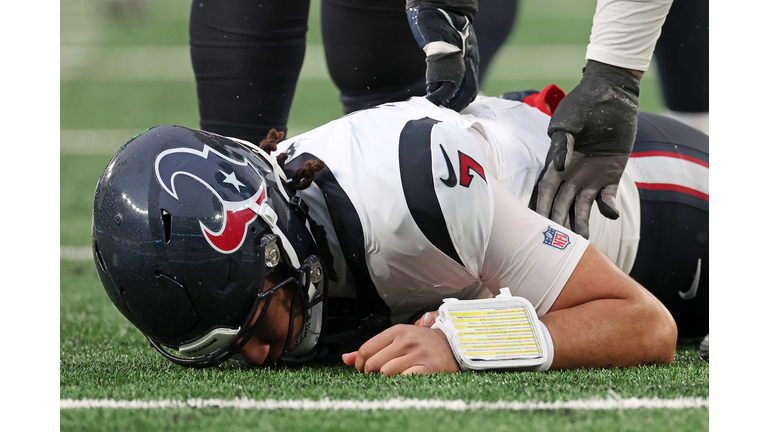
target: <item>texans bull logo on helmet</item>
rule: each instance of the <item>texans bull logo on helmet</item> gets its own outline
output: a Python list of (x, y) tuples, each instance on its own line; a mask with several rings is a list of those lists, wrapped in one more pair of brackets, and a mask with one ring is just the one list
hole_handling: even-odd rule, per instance
[[(230, 158), (205, 145), (202, 151), (189, 148), (177, 148), (164, 151), (158, 155), (155, 161), (155, 174), (162, 188), (175, 199), (179, 200), (174, 182), (178, 175), (183, 175), (195, 179), (211, 191), (221, 203), (223, 211), (221, 227), (215, 231), (199, 221), (200, 227), (205, 238), (214, 249), (225, 254), (233, 253), (239, 249), (245, 240), (248, 226), (258, 217), (259, 209), (267, 198), (264, 178), (248, 160), (238, 161)], [(260, 179), (254, 183), (254, 179)]]

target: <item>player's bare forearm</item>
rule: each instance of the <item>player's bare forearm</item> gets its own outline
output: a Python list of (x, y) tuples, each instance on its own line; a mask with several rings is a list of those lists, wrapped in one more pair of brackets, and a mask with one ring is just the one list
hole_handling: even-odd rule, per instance
[(540, 319), (547, 327), (553, 339), (555, 353), (551, 369), (570, 369), (582, 367), (599, 368), (633, 366), (645, 364), (668, 364), (674, 359), (677, 334), (677, 328), (671, 315), (663, 305), (645, 289), (623, 273), (594, 246), (590, 246), (550, 311)]
[[(674, 358), (677, 335), (676, 325), (670, 313), (655, 297), (625, 274), (594, 246), (590, 245), (552, 307), (541, 319), (551, 335), (554, 346), (554, 359), (549, 369), (604, 368), (670, 363)], [(457, 372), (459, 368), (447, 340), (442, 332), (430, 328), (437, 316), (437, 311), (425, 313), (414, 325), (400, 325), (392, 327), (366, 342), (359, 351), (345, 355), (343, 359), (348, 366), (353, 366), (360, 372), (379, 372), (386, 375), (411, 373)]]

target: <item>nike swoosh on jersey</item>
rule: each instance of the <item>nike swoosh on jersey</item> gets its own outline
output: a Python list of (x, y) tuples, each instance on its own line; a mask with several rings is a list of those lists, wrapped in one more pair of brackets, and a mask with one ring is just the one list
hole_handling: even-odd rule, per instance
[(692, 299), (696, 296), (698, 288), (700, 278), (701, 268), (701, 258), (698, 261), (696, 272), (692, 283), (688, 291), (685, 292), (679, 291), (679, 296), (683, 299), (688, 300)]
[(440, 143), (440, 147), (448, 167), (449, 175), (447, 179), (441, 178), (440, 179), (445, 185), (451, 188), (457, 186), (457, 177), (449, 157), (441, 144)]

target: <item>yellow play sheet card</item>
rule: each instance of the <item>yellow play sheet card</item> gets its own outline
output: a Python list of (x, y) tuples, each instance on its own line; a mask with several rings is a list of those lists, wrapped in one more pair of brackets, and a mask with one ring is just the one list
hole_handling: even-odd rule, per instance
[(508, 289), (503, 288), (498, 296), (489, 299), (469, 300), (445, 299), (439, 310), (439, 315), (433, 328), (440, 328), (446, 335), (459, 365), (464, 369), (518, 368), (542, 364), (546, 358), (546, 344), (542, 336), (535, 310), (528, 300), (510, 295)]
[(506, 359), (513, 355), (519, 358), (536, 358), (542, 355), (541, 347), (534, 332), (534, 325), (525, 307), (510, 307), (497, 310), (476, 309), (464, 311), (449, 312), (450, 318), (458, 332), (458, 337), (462, 352), (471, 359)]

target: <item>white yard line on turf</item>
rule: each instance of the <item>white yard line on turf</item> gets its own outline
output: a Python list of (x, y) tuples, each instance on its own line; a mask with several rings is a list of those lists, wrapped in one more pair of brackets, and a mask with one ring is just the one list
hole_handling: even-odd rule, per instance
[(60, 246), (60, 260), (71, 261), (88, 261), (93, 259), (91, 247), (89, 246), (78, 247), (68, 246)]
[[(127, 142), (135, 135), (143, 130), (142, 128), (134, 129), (60, 129), (60, 155), (104, 155), (111, 156), (115, 154), (119, 148)], [(289, 136), (294, 136), (307, 131), (308, 128), (292, 127), (289, 132)]]
[(294, 410), (336, 410), (359, 411), (382, 410), (427, 409), (443, 409), (451, 411), (486, 410), (555, 410), (560, 409), (583, 410), (654, 409), (674, 409), (709, 408), (709, 398), (686, 398), (664, 399), (655, 398), (599, 399), (590, 399), (548, 402), (536, 401), (504, 401), (492, 402), (453, 400), (394, 399), (365, 401), (361, 400), (332, 400), (328, 399), (316, 400), (255, 400), (243, 398), (237, 398), (232, 400), (212, 399), (190, 399), (185, 401), (173, 400), (158, 400), (64, 399), (60, 399), (60, 409), (91, 409), (95, 408), (114, 409), (157, 409), (180, 408), (223, 408), (269, 410), (289, 409)]
[[(82, 45), (61, 46), (60, 78), (61, 82), (77, 80), (102, 81), (194, 81), (188, 46), (153, 46), (106, 48)], [(497, 53), (488, 73), (487, 80), (524, 80), (528, 79), (549, 80), (556, 83), (565, 79), (578, 80), (581, 76), (581, 69), (585, 63), (585, 45), (505, 45)], [(321, 45), (308, 45), (299, 80), (329, 80), (323, 49)], [(652, 76), (656, 73), (652, 68), (645, 77)]]
[(111, 156), (115, 154), (119, 148), (127, 142), (135, 135), (144, 129), (64, 129), (60, 130), (60, 155), (70, 154), (85, 155), (106, 155)]

